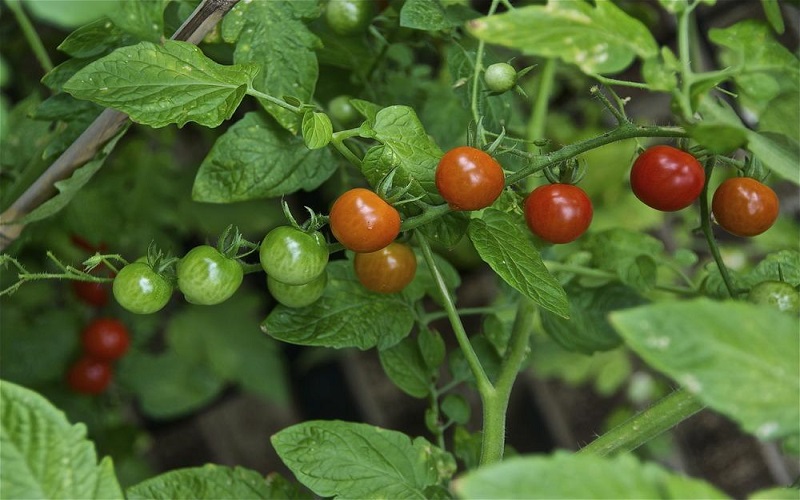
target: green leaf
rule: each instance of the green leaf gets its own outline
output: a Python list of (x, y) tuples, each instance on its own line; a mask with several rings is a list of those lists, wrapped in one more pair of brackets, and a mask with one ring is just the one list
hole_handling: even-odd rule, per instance
[(800, 286), (800, 251), (796, 250), (781, 250), (781, 251), (767, 255), (759, 264), (746, 275), (743, 285), (748, 288), (763, 281), (771, 280), (778, 281), (784, 281), (795, 287)]
[(748, 147), (770, 170), (780, 177), (796, 184), (800, 184), (800, 142), (784, 135), (767, 132), (760, 133), (750, 132)]
[(798, 497), (798, 492), (796, 488), (790, 487), (772, 487), (774, 488), (762, 489), (750, 494), (747, 498), (750, 500), (796, 500)]
[(430, 394), (432, 379), (430, 372), (423, 359), (418, 346), (415, 340), (407, 337), (397, 344), (379, 352), (380, 363), (385, 372), (396, 386), (413, 397), (423, 398)]
[(104, 55), (119, 47), (133, 44), (137, 42), (136, 38), (131, 36), (119, 28), (107, 18), (103, 18), (81, 27), (73, 32), (58, 46), (59, 50), (75, 58), (89, 58)]
[(322, 148), (328, 145), (332, 139), (333, 127), (330, 119), (327, 114), (309, 111), (304, 114), (302, 124), (302, 134), (304, 142), (309, 149), (317, 149)]
[(480, 432), (470, 433), (464, 426), (457, 425), (454, 432), (453, 441), (454, 454), (463, 462), (466, 469), (470, 470), (478, 467), (480, 459), (481, 451), (482, 436)]
[(124, 0), (119, 3), (119, 8), (108, 13), (109, 17), (117, 27), (128, 33), (135, 35), (139, 39), (158, 43), (163, 38), (164, 26), (163, 11), (169, 0), (150, 0), (146, 1), (136, 0)]
[(427, 328), (423, 328), (418, 332), (417, 341), (422, 358), (429, 369), (438, 371), (439, 366), (444, 362), (446, 351), (444, 340), (438, 331)]
[(169, 351), (159, 356), (140, 353), (130, 353), (121, 360), (118, 366), (119, 379), (125, 383), (138, 396), (143, 412), (153, 418), (173, 418), (192, 412), (211, 402), (223, 390), (224, 380), (215, 374), (208, 366), (187, 359), (173, 351)]
[(129, 500), (148, 499), (162, 499), (166, 500), (180, 498), (205, 499), (210, 500), (224, 498), (249, 499), (272, 499), (307, 498), (299, 495), (295, 488), (287, 488), (288, 482), (279, 475), (271, 475), (265, 478), (258, 472), (240, 467), (235, 468), (211, 464), (200, 467), (188, 468), (171, 471), (146, 480), (127, 489), (126, 496)]
[(598, 351), (605, 351), (617, 347), (622, 341), (608, 322), (607, 316), (610, 312), (639, 305), (645, 302), (635, 291), (626, 286), (618, 284), (611, 284), (598, 288), (586, 288), (578, 286), (567, 286), (567, 294), (570, 307), (568, 320), (546, 311), (542, 312), (542, 326), (549, 335), (565, 349), (589, 354)]
[(441, 404), (442, 411), (449, 419), (458, 424), (465, 424), (469, 421), (471, 410), (468, 403), (464, 397), (458, 394), (447, 394)]
[(544, 498), (555, 499), (596, 498), (635, 499), (648, 498), (672, 499), (693, 498), (728, 498), (724, 494), (706, 482), (671, 473), (656, 465), (640, 463), (633, 455), (622, 455), (612, 458), (576, 454), (560, 451), (550, 456), (519, 456), (476, 470), (458, 478), (453, 483), (453, 488), (459, 498), (471, 499)]
[(303, 140), (282, 129), (278, 124), (256, 112), (250, 112), (219, 137), (199, 168), (193, 187), (192, 197), (195, 201), (225, 203), (288, 195), (302, 189), (309, 191), (315, 189), (335, 171), (336, 165), (328, 149), (310, 150), (304, 145)]
[(413, 196), (423, 196), (425, 201), (432, 203), (442, 201), (435, 186), (435, 170), (443, 153), (429, 136), (412, 108), (405, 106), (390, 106), (377, 112), (371, 124), (371, 133), (366, 136), (384, 144), (371, 149), (364, 158), (363, 172), (373, 186), (395, 168), (394, 185), (400, 187), (410, 186), (409, 193)]
[(800, 420), (800, 352), (798, 348), (797, 319), (769, 308), (735, 302), (717, 303), (704, 298), (688, 302), (663, 303), (611, 314), (611, 322), (630, 347), (649, 364), (679, 382), (710, 407), (726, 415), (763, 441), (797, 434)]
[(769, 22), (773, 29), (779, 34), (783, 34), (785, 30), (784, 22), (778, 0), (761, 0), (762, 7)]
[(648, 291), (656, 284), (656, 265), (654, 257), (663, 256), (664, 250), (663, 243), (655, 238), (646, 234), (622, 228), (616, 228), (596, 233), (590, 233), (584, 245), (584, 249), (592, 253), (592, 264), (598, 268), (616, 273), (621, 281), (639, 291)]
[(69, 178), (54, 183), (58, 193), (40, 205), (23, 217), (14, 221), (16, 223), (25, 224), (44, 219), (53, 215), (65, 208), (103, 165), (107, 157), (114, 149), (118, 141), (127, 131), (128, 126), (124, 125), (115, 136), (108, 141), (93, 159), (76, 170)]
[(595, 7), (583, 0), (550, 0), (546, 6), (532, 6), (522, 7), (509, 12), (479, 19), (468, 23), (468, 31), (477, 38), (495, 44), (520, 50), (525, 54), (551, 58), (557, 57), (568, 63), (575, 64), (586, 74), (602, 74), (619, 72), (628, 67), (636, 56), (647, 59), (658, 55), (658, 46), (647, 28), (641, 22), (625, 13), (608, 0), (598, 0)]
[(154, 127), (161, 127), (175, 123), (180, 127), (190, 121), (213, 128), (232, 116), (258, 71), (255, 65), (222, 66), (207, 58), (198, 47), (188, 43), (166, 40), (162, 46), (147, 42), (121, 48), (83, 68), (65, 83), (63, 89), (76, 97), (117, 109), (129, 115), (133, 121)]
[(0, 498), (52, 498), (56, 499), (95, 498), (102, 499), (123, 498), (110, 458), (105, 458), (98, 464), (94, 446), (86, 437), (86, 429), (83, 424), (71, 425), (64, 414), (40, 395), (30, 390), (6, 381), (0, 381), (0, 461), (2, 465), (2, 475), (0, 479)]
[(300, 482), (322, 497), (367, 498), (425, 498), (424, 491), (427, 487), (444, 483), (455, 472), (455, 463), (450, 454), (436, 447), (423, 438), (411, 439), (405, 434), (364, 424), (335, 421), (309, 421), (287, 428), (272, 436), (271, 441), (279, 456)]
[[(293, 96), (303, 102), (309, 102), (314, 93), (319, 70), (316, 56), (313, 50), (320, 45), (318, 38), (312, 34), (302, 20), (306, 18), (316, 18), (319, 14), (317, 1), (294, 0), (290, 2), (280, 1), (266, 1), (240, 2), (226, 15), (222, 25), (222, 36), (229, 41), (237, 38), (234, 53), (234, 62), (238, 64), (247, 63), (256, 63), (263, 69), (253, 79), (253, 87), (257, 90), (276, 97), (287, 95)], [(286, 129), (296, 134), (300, 129), (300, 117), (294, 113), (267, 101), (259, 99), (263, 107)]]
[(392, 294), (386, 295), (370, 292), (363, 287), (354, 275), (351, 261), (336, 261), (327, 266), (329, 280), (323, 296), (310, 307), (292, 309), (278, 304), (261, 325), (262, 330), (276, 339), (293, 344), (332, 347), (336, 348), (355, 347), (364, 350), (374, 347), (385, 349), (396, 344), (409, 334), (414, 322), (414, 314), (409, 304), (402, 294)]
[(407, 0), (403, 5), (400, 11), (400, 26), (407, 28), (431, 31), (445, 30), (454, 28), (473, 18), (478, 17), (478, 13), (461, 4), (455, 3), (445, 6), (438, 0)]
[(118, 0), (76, 0), (43, 2), (38, 0), (26, 0), (25, 5), (35, 18), (45, 21), (56, 26), (68, 29), (83, 25), (116, 10), (119, 5)]
[(505, 281), (512, 287), (545, 309), (563, 317), (568, 317), (569, 311), (566, 294), (560, 284), (547, 270), (542, 261), (538, 251), (518, 221), (512, 215), (492, 209), (485, 209), (482, 219), (474, 219), (470, 222), (468, 234), (480, 256)]
[(217, 376), (228, 381), (239, 383), (246, 389), (271, 401), (286, 405), (289, 401), (287, 376), (280, 350), (273, 340), (263, 335), (255, 326), (263, 301), (253, 294), (245, 295), (243, 289), (226, 302), (215, 306), (196, 306), (186, 305), (171, 318), (166, 330), (168, 342), (179, 356), (210, 367)]

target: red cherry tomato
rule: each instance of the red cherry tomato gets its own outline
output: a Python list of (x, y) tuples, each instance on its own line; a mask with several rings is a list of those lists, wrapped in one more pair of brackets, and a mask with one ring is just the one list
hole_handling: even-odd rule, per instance
[(476, 148), (462, 146), (449, 150), (440, 160), (435, 175), (436, 187), (440, 194), (454, 210), (478, 210), (489, 206), (500, 196), (504, 187), (505, 179), (502, 167), (488, 154)]
[(398, 211), (373, 192), (362, 188), (356, 188), (343, 193), (334, 203), (330, 212), (330, 228), (335, 238), (347, 248), (356, 252), (373, 252), (385, 247), (391, 243), (399, 234), (401, 221)]
[(90, 357), (83, 357), (71, 366), (67, 374), (67, 380), (68, 384), (75, 392), (94, 395), (101, 393), (106, 390), (112, 379), (112, 368), (108, 362), (94, 359)]
[(582, 189), (576, 186), (567, 184), (550, 184), (541, 186), (532, 191), (524, 203), (524, 212), (527, 225), (534, 234), (540, 238), (551, 243), (567, 243), (573, 241), (582, 235), (588, 228), (591, 222), (593, 214), (593, 209), (591, 201)]
[(401, 243), (394, 242), (386, 247), (375, 252), (356, 254), (354, 261), (354, 269), (359, 280), (365, 288), (375, 292), (388, 294), (401, 291), (412, 281), (416, 273), (417, 263), (415, 254), (409, 246)]
[(108, 285), (103, 283), (82, 281), (72, 281), (71, 285), (76, 296), (82, 301), (87, 304), (98, 308), (103, 307), (108, 303), (109, 297), (109, 292)]
[(700, 194), (705, 183), (705, 176), (704, 169), (694, 156), (683, 151), (666, 145), (659, 145), (648, 148), (635, 160), (630, 175), (631, 188), (634, 194), (644, 203), (652, 208), (662, 211), (676, 211), (688, 207)]
[(84, 330), (81, 337), (83, 348), (85, 353), (98, 360), (111, 361), (118, 359), (126, 353), (129, 347), (130, 341), (130, 337), (127, 329), (123, 323), (118, 320), (110, 318), (98, 318), (90, 323)]
[(726, 180), (718, 187), (713, 196), (712, 203), (712, 212), (717, 222), (724, 229), (735, 236), (748, 237), (755, 236), (764, 232), (772, 226), (777, 218), (779, 210), (779, 201), (777, 196), (771, 188), (754, 179), (745, 177), (737, 177)]

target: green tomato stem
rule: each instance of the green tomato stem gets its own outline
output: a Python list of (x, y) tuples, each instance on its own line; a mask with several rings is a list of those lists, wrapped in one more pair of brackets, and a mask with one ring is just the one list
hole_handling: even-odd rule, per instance
[(516, 172), (508, 176), (506, 180), (506, 185), (513, 184), (537, 171), (562, 162), (583, 153), (614, 142), (639, 137), (686, 137), (687, 133), (682, 127), (637, 126), (627, 122), (599, 136), (566, 146), (552, 153), (543, 156), (529, 155), (534, 161)]
[(646, 90), (650, 90), (650, 86), (646, 83), (621, 80), (611, 78), (596, 74), (592, 74), (592, 78), (605, 85), (610, 86), (621, 86), (625, 87), (641, 89)]
[(732, 298), (736, 298), (737, 294), (729, 272), (721, 256), (713, 231), (711, 223), (711, 216), (709, 208), (708, 191), (709, 182), (716, 162), (713, 156), (706, 166), (705, 183), (700, 198), (700, 207), (701, 229), (705, 237), (710, 252), (719, 270), (721, 276), (728, 292)]
[(304, 113), (304, 109), (300, 107), (294, 106), (282, 100), (261, 92), (257, 90), (252, 87), (248, 87), (246, 94), (269, 102), (294, 113), (300, 115)]
[(488, 390), (494, 390), (471, 344), (454, 304), (444, 279), (436, 263), (430, 246), (425, 237), (420, 233), (416, 231), (416, 237), (425, 260), (429, 268), (435, 284), (439, 291), (443, 301), (443, 305), (451, 324), (459, 346), (463, 353), (470, 369), (477, 382), (478, 391), (482, 394)]
[(522, 298), (518, 304), (517, 313), (508, 346), (494, 388), (490, 385), (480, 392), (483, 405), (483, 426), (480, 465), (486, 465), (502, 460), (504, 452), (506, 417), (507, 410), (512, 388), (520, 368), (528, 350), (529, 340), (536, 309), (535, 305), (526, 298)]
[(330, 144), (343, 156), (352, 164), (360, 169), (362, 166), (362, 162), (349, 148), (343, 141), (347, 138), (352, 137), (352, 135), (335, 133), (332, 138)]
[(618, 426), (605, 433), (577, 452), (581, 454), (595, 454), (601, 456), (610, 456), (632, 451), (700, 411), (705, 407), (695, 396), (685, 389), (678, 389), (660, 400), (642, 412), (634, 416)]
[(13, 13), (26, 39), (39, 63), (46, 72), (50, 72), (54, 66), (35, 28), (25, 13), (20, 0), (8, 0), (5, 3)]

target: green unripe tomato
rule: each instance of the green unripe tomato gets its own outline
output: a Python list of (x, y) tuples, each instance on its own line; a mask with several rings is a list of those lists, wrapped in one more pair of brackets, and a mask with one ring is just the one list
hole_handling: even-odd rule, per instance
[(329, 256), (327, 244), (323, 235), (319, 232), (307, 233), (299, 229), (289, 226), (281, 226), (272, 230), (266, 235), (261, 244), (259, 253), (261, 265), (266, 273), (273, 279), (289, 285), (302, 285), (310, 282), (322, 274), (325, 270)]
[(241, 285), (243, 278), (243, 270), (241, 265), (237, 260), (225, 256), (216, 249), (207, 245), (201, 245), (190, 250), (177, 264), (177, 276), (178, 286), (188, 302), (200, 305), (212, 305), (220, 303), (231, 297)]
[(328, 110), (331, 117), (335, 120), (346, 126), (356, 123), (359, 119), (360, 115), (350, 101), (352, 97), (345, 95), (339, 95), (331, 100), (328, 104)]
[(341, 35), (356, 35), (365, 32), (375, 14), (375, 9), (376, 5), (374, 0), (329, 0), (325, 12), (325, 19), (328, 25), (334, 33)]
[(754, 286), (750, 291), (748, 295), (748, 300), (753, 303), (770, 305), (780, 311), (795, 313), (800, 313), (800, 292), (789, 284), (781, 281), (765, 281)]
[(493, 92), (502, 93), (514, 88), (517, 80), (517, 72), (510, 64), (504, 63), (496, 63), (489, 66), (484, 73), (484, 80), (489, 90)]
[(136, 314), (152, 314), (162, 309), (169, 302), (173, 289), (170, 283), (147, 263), (141, 260), (129, 264), (123, 267), (114, 279), (112, 287), (113, 294), (117, 302), (125, 309)]
[(273, 297), (280, 303), (288, 307), (295, 308), (305, 307), (317, 301), (323, 293), (327, 284), (327, 272), (323, 273), (308, 283), (299, 285), (289, 285), (278, 281), (267, 275), (267, 282), (268, 288)]

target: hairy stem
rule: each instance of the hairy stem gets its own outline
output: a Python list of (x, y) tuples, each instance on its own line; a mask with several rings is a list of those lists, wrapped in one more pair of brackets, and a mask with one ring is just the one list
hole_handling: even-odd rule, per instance
[(684, 389), (679, 389), (658, 401), (650, 407), (594, 440), (593, 442), (581, 449), (578, 453), (609, 456), (632, 451), (700, 411), (704, 406), (696, 397)]

